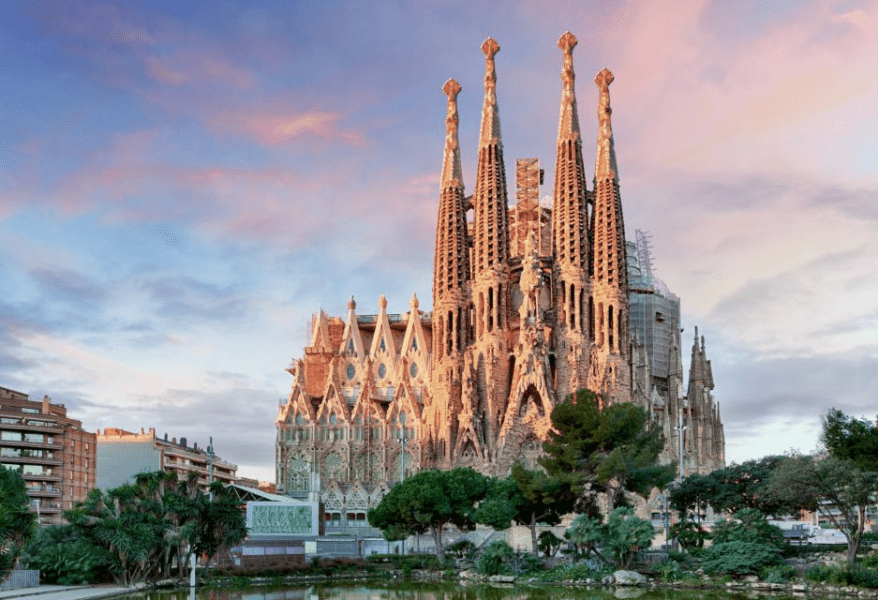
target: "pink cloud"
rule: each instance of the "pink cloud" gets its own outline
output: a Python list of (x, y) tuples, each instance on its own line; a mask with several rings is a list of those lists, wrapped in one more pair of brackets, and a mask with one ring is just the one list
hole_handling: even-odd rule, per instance
[(233, 86), (236, 90), (244, 90), (249, 88), (253, 85), (255, 78), (251, 71), (245, 68), (237, 66), (222, 58), (215, 50), (199, 53), (179, 53), (173, 58), (160, 58), (153, 56), (146, 57), (144, 64), (147, 74), (153, 79), (161, 83), (173, 85), (187, 85), (199, 86), (210, 84), (225, 84)]
[(328, 142), (338, 142), (349, 146), (361, 147), (365, 146), (365, 140), (359, 132), (344, 129), (340, 124), (342, 117), (341, 113), (321, 111), (296, 112), (268, 107), (263, 110), (253, 111), (245, 109), (234, 111), (223, 111), (207, 117), (209, 125), (218, 133), (241, 133), (262, 144), (269, 146), (283, 145), (306, 138), (318, 139)]
[[(738, 172), (812, 173), (829, 156), (842, 154), (840, 131), (857, 131), (877, 109), (878, 62), (873, 60), (878, 2), (871, 0), (852, 9), (837, 2), (816, 2), (780, 17), (750, 24), (751, 14), (715, 14), (715, 7), (704, 2), (631, 3), (615, 22), (605, 53), (621, 59), (613, 67), (617, 79), (611, 90), (613, 105), (634, 133), (617, 148), (626, 167), (621, 175), (651, 178), (671, 170), (683, 173)], [(720, 37), (740, 30), (733, 48)], [(801, 144), (791, 145), (790, 139), (801, 139)]]

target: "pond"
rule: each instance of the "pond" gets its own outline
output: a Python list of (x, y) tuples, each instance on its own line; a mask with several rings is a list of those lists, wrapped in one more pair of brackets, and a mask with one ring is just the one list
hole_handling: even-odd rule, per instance
[[(451, 583), (400, 582), (386, 585), (378, 582), (365, 584), (327, 584), (275, 587), (255, 587), (243, 589), (209, 589), (143, 592), (124, 596), (122, 600), (608, 600), (631, 598), (642, 600), (751, 600), (761, 597), (754, 592), (727, 592), (723, 590), (690, 590), (627, 588), (569, 588), (558, 586), (545, 586), (537, 587), (508, 585), (501, 587), (482, 585), (462, 585)], [(791, 596), (772, 595), (771, 597), (780, 600)]]

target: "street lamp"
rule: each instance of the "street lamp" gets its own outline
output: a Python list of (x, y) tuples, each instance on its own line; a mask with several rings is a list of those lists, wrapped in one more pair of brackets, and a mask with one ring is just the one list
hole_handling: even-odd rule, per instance
[(669, 516), (667, 498), (663, 495), (659, 495), (657, 499), (659, 503), (659, 507), (661, 511), (665, 535), (665, 546), (667, 549), (670, 545), (669, 534)]

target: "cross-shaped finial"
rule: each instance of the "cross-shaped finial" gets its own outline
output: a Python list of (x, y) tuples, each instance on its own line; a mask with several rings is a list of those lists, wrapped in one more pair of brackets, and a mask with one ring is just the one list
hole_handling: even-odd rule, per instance
[(606, 68), (603, 68), (595, 77), (595, 82), (600, 89), (604, 90), (608, 89), (609, 85), (614, 81), (614, 77), (613, 73)]
[(494, 56), (500, 49), (499, 44), (492, 37), (488, 37), (482, 45), (481, 48), (482, 52), (486, 55), (487, 58), (492, 60)]
[(558, 43), (558, 47), (566, 54), (571, 53), (573, 48), (578, 44), (577, 38), (569, 30), (560, 37)]
[(443, 86), (443, 91), (450, 99), (454, 99), (459, 94), (462, 89), (461, 85), (454, 79), (450, 77)]

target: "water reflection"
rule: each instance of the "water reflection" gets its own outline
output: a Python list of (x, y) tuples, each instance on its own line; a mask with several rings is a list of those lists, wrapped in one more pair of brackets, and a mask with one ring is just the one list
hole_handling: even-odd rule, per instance
[(256, 587), (243, 590), (225, 589), (207, 589), (152, 592), (143, 592), (126, 596), (119, 600), (608, 600), (637, 598), (641, 600), (743, 600), (754, 598), (753, 594), (732, 593), (721, 590), (652, 590), (641, 588), (573, 588), (549, 586), (541, 587), (468, 585), (404, 582), (391, 584), (371, 583), (367, 585), (326, 585), (275, 587)]

